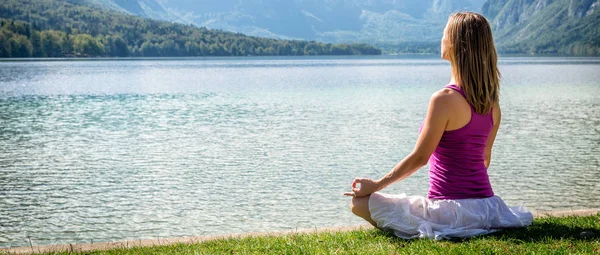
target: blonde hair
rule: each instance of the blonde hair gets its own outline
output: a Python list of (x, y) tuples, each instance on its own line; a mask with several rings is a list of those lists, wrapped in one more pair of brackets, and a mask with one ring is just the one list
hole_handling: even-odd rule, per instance
[(482, 15), (471, 12), (459, 12), (450, 16), (446, 31), (449, 44), (448, 53), (448, 58), (452, 66), (452, 70), (456, 83), (465, 92), (467, 101), (472, 105), (478, 114), (489, 114), (492, 108), (499, 100), (499, 85), (501, 75), (497, 67), (497, 55), (493, 40), (491, 28), (488, 22)]

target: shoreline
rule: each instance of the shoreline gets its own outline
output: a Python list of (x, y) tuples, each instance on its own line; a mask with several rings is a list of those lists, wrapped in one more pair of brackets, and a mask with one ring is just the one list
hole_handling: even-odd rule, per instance
[[(0, 63), (23, 62), (65, 62), (108, 61), (171, 61), (194, 60), (283, 60), (309, 60), (364, 59), (409, 59), (417, 57), (424, 59), (433, 59), (443, 61), (438, 54), (402, 53), (400, 54), (362, 55), (316, 55), (294, 56), (287, 55), (275, 56), (187, 56), (155, 57), (48, 57), (44, 58), (40, 57), (20, 58), (0, 58)], [(600, 56), (587, 56), (565, 55), (539, 54), (499, 54), (499, 64), (503, 59), (518, 58), (557, 58), (580, 59), (587, 59), (598, 60)]]
[[(137, 240), (128, 240), (112, 242), (87, 243), (73, 244), (63, 244), (0, 248), (0, 254), (32, 254), (56, 252), (75, 252), (98, 251), (108, 250), (122, 248), (145, 247), (167, 245), (182, 243), (195, 243), (221, 239), (271, 236), (275, 236), (329, 232), (349, 231), (374, 228), (366, 223), (362, 225), (338, 227), (329, 227), (315, 228), (273, 232), (255, 232), (231, 234), (206, 236), (196, 236), (169, 238), (164, 238)], [(533, 212), (534, 218), (547, 217), (587, 216), (591, 216), (600, 213), (600, 208), (592, 209), (567, 210), (555, 211), (539, 210)]]

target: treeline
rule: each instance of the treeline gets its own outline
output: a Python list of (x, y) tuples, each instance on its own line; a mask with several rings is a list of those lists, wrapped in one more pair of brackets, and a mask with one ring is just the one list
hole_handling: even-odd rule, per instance
[(382, 50), (384, 54), (440, 54), (440, 42), (400, 42), (398, 43), (388, 43), (376, 44), (376, 46)]
[(96, 56), (109, 57), (208, 56), (226, 56), (325, 55), (381, 55), (381, 50), (367, 44), (331, 44), (294, 40), (280, 40), (248, 36), (242, 34), (199, 28), (194, 26), (146, 19), (117, 12), (91, 8), (75, 1), (57, 0), (0, 0), (0, 57), (72, 57), (76, 56), (89, 57)]
[(535, 54), (546, 55), (556, 55), (579, 56), (600, 56), (600, 47), (597, 46), (590, 43), (580, 42), (575, 42), (568, 45), (564, 45), (546, 44), (532, 45), (523, 43), (519, 44), (515, 44), (501, 45), (498, 48), (498, 52), (501, 54), (530, 54), (537, 55)]
[[(497, 52), (500, 54), (515, 54), (538, 55), (557, 55), (580, 56), (600, 56), (600, 48), (596, 42), (575, 41), (566, 37), (563, 40), (568, 42), (555, 41), (547, 40), (548, 41), (536, 40), (532, 40), (528, 42), (514, 43), (501, 43), (496, 45)], [(382, 50), (384, 54), (440, 54), (440, 42), (402, 42), (395, 44), (376, 44), (376, 46)]]

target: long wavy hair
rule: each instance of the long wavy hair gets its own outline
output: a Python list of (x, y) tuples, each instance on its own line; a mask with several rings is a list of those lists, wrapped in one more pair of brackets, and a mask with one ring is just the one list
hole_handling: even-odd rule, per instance
[(491, 109), (499, 100), (499, 85), (501, 75), (497, 67), (497, 54), (494, 43), (491, 28), (488, 22), (482, 15), (471, 12), (458, 12), (449, 17), (446, 33), (449, 45), (447, 56), (452, 66), (452, 70), (456, 83), (465, 92), (467, 101), (472, 105), (477, 113), (484, 115), (490, 113)]

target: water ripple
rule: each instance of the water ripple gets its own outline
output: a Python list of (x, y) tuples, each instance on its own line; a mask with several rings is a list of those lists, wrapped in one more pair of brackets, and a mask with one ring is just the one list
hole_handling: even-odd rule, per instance
[[(412, 150), (431, 94), (448, 80), (449, 66), (437, 59), (355, 59), (217, 60), (45, 62), (0, 62), (0, 246), (15, 246), (43, 244), (202, 235), (347, 225), (363, 223), (348, 211), (348, 199), (341, 196), (355, 176), (380, 177)], [(503, 122), (497, 138), (490, 175), (495, 192), (511, 204), (522, 204), (535, 209), (570, 209), (600, 206), (600, 177), (598, 157), (600, 153), (600, 76), (598, 59), (511, 58), (501, 60), (504, 77), (502, 90)], [(423, 169), (402, 183), (389, 188), (388, 192), (427, 193), (427, 170)]]

